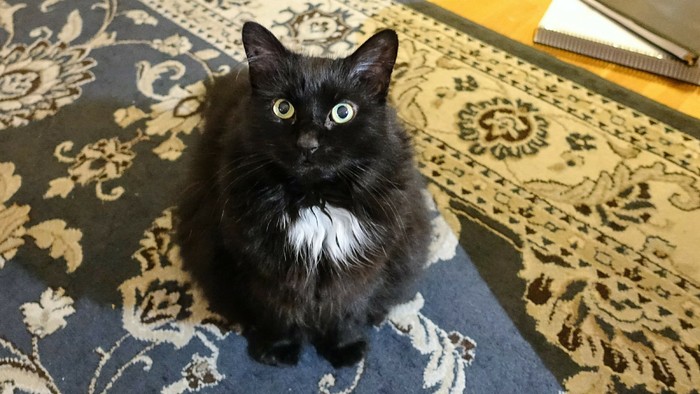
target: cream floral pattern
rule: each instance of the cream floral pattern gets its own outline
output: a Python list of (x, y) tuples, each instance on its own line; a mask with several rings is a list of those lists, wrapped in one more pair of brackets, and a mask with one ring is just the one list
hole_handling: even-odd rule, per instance
[[(147, 371), (155, 363), (149, 354), (160, 345), (171, 344), (179, 349), (195, 338), (202, 342), (211, 352), (210, 356), (193, 355), (192, 361), (183, 368), (184, 388), (181, 381), (164, 388), (164, 392), (179, 393), (214, 385), (226, 376), (219, 373), (216, 366), (219, 352), (216, 343), (227, 337), (215, 325), (219, 320), (216, 316), (207, 311), (207, 307), (200, 293), (190, 285), (187, 276), (179, 266), (178, 248), (170, 243), (169, 239), (172, 228), (172, 217), (169, 210), (156, 220), (141, 242), (142, 247), (134, 254), (134, 258), (146, 272), (123, 283), (119, 289), (124, 296), (123, 320), (125, 329), (128, 333), (113, 344), (109, 350), (95, 349), (99, 356), (99, 361), (87, 391), (94, 394), (100, 387), (100, 381), (104, 382), (101, 392), (108, 392), (130, 367), (142, 363)], [(26, 327), (32, 338), (32, 354), (24, 354), (17, 345), (0, 336), (0, 348), (10, 352), (14, 357), (0, 359), (0, 387), (7, 390), (18, 389), (30, 392), (61, 393), (50, 373), (42, 364), (38, 345), (40, 340), (66, 327), (70, 316), (76, 313), (74, 300), (62, 288), (54, 289), (48, 288), (41, 294), (39, 302), (24, 303), (20, 308)], [(114, 357), (126, 343), (135, 340), (148, 342), (137, 354), (117, 368), (117, 372), (106, 381), (103, 373), (107, 367), (115, 368), (112, 364), (120, 362)]]
[(192, 45), (187, 37), (185, 37), (178, 35), (174, 35), (163, 40), (159, 39), (154, 40), (152, 46), (156, 49), (166, 54), (171, 56), (175, 56), (180, 55), (186, 53), (191, 49), (192, 49)]
[(126, 17), (130, 18), (136, 25), (148, 25), (157, 26), (158, 20), (149, 14), (145, 11), (141, 10), (130, 10), (123, 13)]
[(123, 300), (123, 318), (124, 328), (136, 338), (157, 343), (168, 342), (179, 348), (189, 343), (196, 333), (196, 325), (206, 321), (216, 321), (216, 316), (209, 312), (203, 296), (199, 289), (192, 285), (182, 267), (178, 246), (171, 242), (172, 220), (172, 211), (166, 211), (154, 224), (141, 242), (142, 247), (133, 257), (141, 263), (142, 274), (128, 280), (119, 287)]
[(476, 155), (480, 155), (488, 151), (496, 158), (501, 160), (507, 158), (519, 158), (524, 155), (534, 155), (542, 148), (547, 146), (547, 129), (548, 123), (531, 104), (519, 100), (514, 103), (507, 99), (495, 98), (493, 100), (476, 103), (467, 103), (464, 109), (458, 113), (460, 134), (460, 138), (470, 142), (469, 151)]
[(6, 205), (16, 192), (20, 189), (22, 182), (20, 175), (14, 174), (15, 166), (11, 163), (0, 163), (0, 270), (4, 267), (5, 263), (13, 258), (25, 243), (25, 238), (30, 237), (34, 239), (36, 245), (42, 249), (49, 249), (50, 256), (54, 259), (62, 258), (67, 262), (67, 272), (74, 272), (81, 264), (84, 257), (80, 243), (83, 233), (79, 230), (66, 227), (66, 222), (58, 219), (48, 220), (28, 228), (25, 226), (30, 220), (29, 214), (32, 208), (28, 205), (21, 205), (17, 203)]
[(427, 120), (422, 106), (416, 98), (420, 95), (425, 93), (421, 85), (427, 81), (425, 76), (434, 71), (434, 67), (427, 65), (427, 59), (428, 51), (419, 47), (414, 43), (409, 41), (400, 47), (394, 71), (392, 75), (392, 85), (390, 91), (390, 95), (395, 105), (405, 110), (398, 114), (408, 122), (408, 123), (417, 127), (423, 127), (427, 126)]
[(126, 170), (131, 167), (135, 154), (132, 149), (135, 143), (145, 138), (138, 136), (134, 140), (124, 143), (117, 138), (103, 139), (86, 146), (74, 157), (65, 156), (65, 153), (73, 148), (73, 142), (67, 141), (57, 146), (54, 155), (60, 162), (72, 164), (68, 170), (69, 176), (55, 179), (49, 182), (49, 190), (44, 194), (44, 198), (59, 196), (66, 198), (77, 184), (84, 186), (89, 183), (95, 182), (96, 196), (105, 201), (113, 201), (120, 197), (125, 191), (123, 187), (116, 187), (108, 193), (103, 192), (103, 183), (121, 177)]
[(80, 86), (94, 80), (94, 76), (89, 70), (95, 66), (95, 61), (87, 57), (88, 51), (80, 47), (69, 47), (64, 43), (51, 43), (40, 39), (29, 46), (18, 44), (0, 49), (0, 129), (26, 125), (31, 121), (43, 119), (54, 114), (62, 107), (75, 101), (81, 94)]
[(419, 312), (425, 301), (419, 292), (413, 301), (407, 303), (394, 308), (389, 317), (394, 329), (398, 332), (411, 338), (413, 346), (423, 354), (430, 354), (430, 360), (424, 374), (424, 388), (437, 388), (436, 392), (458, 393), (466, 390), (465, 368), (470, 365), (474, 358), (476, 345), (471, 339), (457, 332), (447, 333)]
[(612, 174), (603, 171), (596, 181), (588, 179), (572, 187), (557, 183), (528, 182), (528, 188), (554, 200), (571, 204), (578, 213), (588, 217), (595, 216), (600, 224), (614, 231), (625, 231), (630, 225), (646, 223), (660, 223), (661, 219), (654, 216), (658, 209), (651, 200), (653, 191), (649, 184), (653, 182), (661, 182), (677, 186), (680, 192), (671, 196), (669, 200), (677, 209), (688, 211), (700, 209), (700, 189), (692, 177), (678, 173), (667, 173), (664, 164), (656, 163), (652, 166), (632, 170), (623, 164), (619, 165)]
[[(168, 136), (151, 150), (161, 159), (172, 161), (178, 160), (187, 146), (178, 135), (183, 134), (188, 135), (200, 127), (202, 120), (203, 101), (206, 93), (204, 82), (200, 81), (186, 86), (173, 85), (165, 96), (156, 92), (156, 84), (161, 83), (164, 75), (172, 72), (176, 75), (169, 79), (179, 79), (185, 75), (186, 67), (180, 61), (169, 60), (153, 65), (145, 61), (137, 63), (136, 88), (145, 96), (155, 101), (150, 107), (150, 112), (145, 112), (134, 105), (114, 111), (114, 122), (122, 128), (134, 129), (135, 124), (141, 124), (143, 128), (136, 128), (134, 139), (122, 143), (119, 138), (103, 139), (85, 146), (77, 156), (72, 158), (64, 154), (73, 148), (73, 142), (65, 141), (57, 146), (54, 155), (60, 162), (72, 164), (68, 171), (69, 176), (54, 179), (50, 183), (44, 198), (60, 196), (66, 198), (77, 184), (83, 186), (95, 182), (96, 196), (103, 201), (114, 201), (120, 198), (125, 191), (121, 185), (106, 193), (102, 188), (103, 183), (121, 177), (132, 165), (135, 158), (134, 147), (140, 142)], [(186, 37), (176, 35), (163, 40), (157, 40), (152, 43), (152, 47), (170, 56), (186, 54), (201, 61), (208, 60), (218, 57), (219, 53), (210, 49), (191, 53), (192, 45)], [(216, 74), (210, 69), (204, 68), (211, 79)], [(225, 66), (220, 72), (226, 71)], [(120, 44), (115, 42), (110, 45)]]
[[(172, 160), (178, 159), (185, 147), (178, 134), (189, 134), (202, 124), (202, 116), (203, 102), (206, 91), (202, 81), (184, 87), (174, 86), (170, 89), (167, 95), (162, 96), (154, 93), (153, 85), (166, 71), (173, 71), (182, 76), (185, 69), (181, 63), (173, 62), (165, 62), (152, 67), (148, 62), (140, 63), (137, 85), (143, 94), (159, 102), (152, 105), (148, 114), (132, 107), (126, 109), (127, 114), (135, 114), (128, 119), (118, 123), (122, 127), (128, 127), (134, 121), (145, 119), (146, 135), (160, 136), (169, 135), (169, 137), (153, 150), (161, 159)], [(114, 117), (119, 117), (120, 113), (116, 113)]]
[[(40, 120), (57, 112), (59, 108), (71, 103), (81, 95), (81, 86), (95, 79), (91, 70), (97, 63), (87, 56), (93, 51), (120, 46), (146, 46), (169, 57), (186, 56), (199, 62), (210, 80), (215, 75), (229, 70), (228, 66), (222, 66), (216, 71), (211, 70), (206, 62), (218, 57), (220, 53), (209, 48), (192, 53), (193, 46), (188, 37), (178, 34), (152, 40), (119, 40), (115, 31), (108, 31), (117, 16), (124, 16), (137, 26), (156, 26), (158, 21), (146, 11), (134, 9), (118, 12), (118, 0), (95, 0), (92, 9), (104, 11), (103, 24), (92, 37), (84, 37), (82, 12), (76, 9), (68, 14), (65, 24), (56, 35), (59, 40), (55, 43), (48, 41), (54, 32), (46, 26), (39, 28), (34, 34), (48, 37), (37, 41), (30, 46), (6, 44), (0, 51), (0, 129), (25, 125), (34, 120)], [(124, 129), (138, 121), (146, 120), (143, 129), (129, 128), (135, 133), (132, 140), (125, 142), (118, 138), (102, 139), (85, 146), (74, 159), (63, 155), (74, 146), (72, 141), (65, 141), (56, 147), (55, 155), (61, 162), (73, 164), (68, 170), (69, 176), (54, 179), (50, 183), (44, 198), (60, 196), (65, 199), (77, 184), (83, 186), (93, 182), (96, 186), (96, 196), (103, 201), (116, 201), (126, 190), (119, 186), (108, 192), (102, 190), (103, 182), (121, 177), (124, 171), (131, 167), (135, 154), (131, 151), (135, 144), (152, 136), (159, 137), (168, 136), (152, 150), (160, 159), (172, 161), (179, 159), (186, 146), (178, 134), (189, 134), (200, 125), (202, 105), (205, 89), (203, 81), (184, 86), (173, 85), (166, 95), (158, 94), (154, 85), (161, 83), (164, 74), (175, 72), (170, 80), (182, 78), (187, 68), (181, 61), (167, 60), (155, 65), (145, 61), (138, 63), (136, 84), (139, 91), (155, 102), (147, 113), (135, 106), (115, 110), (114, 121)], [(14, 14), (26, 6), (22, 4), (5, 10), (2, 17), (7, 20), (2, 26), (10, 35), (8, 43), (12, 40), (14, 32)], [(41, 4), (41, 12), (49, 12), (59, 1), (48, 1)], [(85, 43), (75, 44), (81, 37)]]
[(43, 338), (66, 326), (67, 323), (65, 318), (75, 312), (72, 299), (65, 295), (64, 289), (60, 288), (56, 290), (48, 289), (41, 295), (41, 299), (39, 303), (26, 303), (21, 308), (22, 312), (25, 316), (24, 321), (30, 333), (40, 338)]
[(318, 55), (329, 54), (339, 51), (347, 51), (355, 46), (349, 39), (350, 34), (358, 31), (358, 27), (353, 27), (349, 22), (350, 12), (337, 7), (333, 12), (324, 10), (311, 3), (307, 3), (304, 8), (300, 7), (290, 7), (282, 10), (281, 15), (289, 17), (282, 22), (275, 22), (273, 26), (283, 27), (286, 31), (279, 30), (279, 34), (285, 44), (291, 48), (301, 49)]
[(186, 366), (183, 372), (183, 374), (187, 382), (190, 391), (197, 391), (205, 387), (209, 387), (215, 385), (225, 377), (218, 372), (218, 371), (210, 358), (204, 358), (198, 355), (194, 355), (191, 363)]
[[(81, 95), (81, 86), (94, 80), (94, 74), (89, 70), (97, 64), (89, 55), (91, 47), (82, 45), (69, 45), (81, 35), (83, 21), (78, 11), (72, 11), (56, 36), (57, 41), (50, 41), (44, 38), (39, 38), (29, 45), (12, 43), (15, 33), (14, 14), (27, 6), (23, 3), (10, 6), (3, 1), (0, 5), (2, 13), (2, 22), (0, 26), (7, 34), (7, 40), (0, 49), (0, 130), (10, 127), (24, 126), (31, 121), (44, 119), (57, 113), (60, 108), (72, 103)], [(49, 37), (53, 32), (45, 25), (39, 30)], [(41, 6), (42, 12), (47, 12), (50, 2), (44, 2)], [(34, 33), (33, 38), (42, 33)]]
[(65, 291), (61, 288), (55, 290), (48, 287), (41, 295), (40, 303), (27, 303), (21, 306), (22, 311), (25, 317), (24, 321), (31, 336), (32, 352), (28, 354), (24, 353), (17, 345), (0, 336), (0, 349), (8, 350), (12, 357), (0, 359), (0, 388), (8, 392), (14, 392), (15, 389), (32, 393), (56, 393), (60, 392), (49, 372), (43, 364), (40, 357), (39, 341), (65, 327), (67, 323), (65, 318), (74, 313), (72, 298), (65, 295)]
[[(547, 354), (559, 354), (570, 363), (561, 386), (569, 393), (636, 391), (692, 393), (700, 384), (700, 269), (697, 265), (697, 224), (700, 220), (700, 143), (695, 136), (646, 115), (388, 0), (287, 1), (273, 4), (252, 0), (44, 0), (40, 2), (0, 1), (0, 165), (0, 282), (15, 284), (37, 277), (47, 283), (28, 282), (24, 300), (3, 310), (14, 311), (21, 335), (7, 336), (14, 329), (0, 331), (0, 392), (73, 392), (75, 388), (56, 378), (62, 371), (48, 361), (47, 338), (65, 346), (96, 309), (113, 320), (114, 336), (102, 338), (85, 359), (94, 368), (78, 392), (118, 392), (133, 380), (150, 384), (149, 389), (166, 393), (224, 391), (244, 382), (231, 382), (236, 373), (222, 362), (238, 338), (208, 309), (202, 294), (182, 269), (178, 247), (173, 241), (174, 212), (170, 211), (163, 169), (182, 171), (184, 159), (201, 130), (206, 83), (246, 60), (239, 34), (244, 21), (255, 20), (271, 28), (288, 45), (328, 56), (345, 53), (378, 29), (394, 28), (402, 40), (389, 95), (416, 146), (418, 163), (440, 215), (432, 220), (433, 240), (425, 271), (449, 269), (460, 241), (474, 236), (480, 248), (490, 248), (493, 236), (520, 259), (496, 278), (483, 276), (494, 291), (510, 292), (528, 319), (514, 319), (515, 328)], [(413, 356), (425, 392), (469, 392), (469, 367), (490, 358), (475, 358), (476, 342), (452, 327), (440, 327), (430, 317), (432, 304), (448, 302), (421, 292), (410, 302), (396, 308), (378, 336), (393, 335)], [(364, 361), (349, 371), (320, 371), (312, 386), (322, 393), (355, 391), (378, 366)], [(62, 127), (62, 116), (94, 104), (108, 117)], [(116, 279), (95, 278), (95, 284), (111, 283), (96, 303), (79, 283), (106, 269)], [(113, 70), (124, 71), (106, 103), (92, 101), (101, 79), (109, 79)], [(30, 132), (36, 139), (28, 150), (13, 143)], [(139, 246), (110, 244), (116, 240), (137, 239), (145, 227)], [(498, 262), (486, 257), (474, 263), (481, 269)], [(128, 206), (136, 201), (150, 202), (151, 206)], [(172, 372), (164, 381), (160, 374), (165, 368)], [(134, 256), (115, 257), (124, 249)], [(546, 368), (558, 369), (554, 358)]]

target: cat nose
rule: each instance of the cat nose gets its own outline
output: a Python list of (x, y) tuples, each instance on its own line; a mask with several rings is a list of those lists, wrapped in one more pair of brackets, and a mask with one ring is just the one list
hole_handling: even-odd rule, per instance
[(319, 147), (319, 143), (315, 133), (304, 133), (299, 137), (297, 141), (297, 145), (305, 156), (307, 157), (317, 151)]

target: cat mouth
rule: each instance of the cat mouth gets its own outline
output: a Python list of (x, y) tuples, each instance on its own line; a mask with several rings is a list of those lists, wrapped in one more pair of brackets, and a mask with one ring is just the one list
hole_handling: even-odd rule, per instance
[(307, 180), (327, 180), (335, 177), (335, 171), (332, 166), (324, 165), (316, 161), (305, 158), (301, 158), (298, 162), (294, 169), (297, 175), (301, 178)]
[(302, 156), (297, 160), (297, 164), (296, 167), (301, 170), (307, 170), (307, 171), (314, 168), (319, 167), (319, 163), (315, 160), (313, 160), (307, 157)]
[(316, 173), (321, 173), (324, 169), (316, 163), (312, 161), (306, 160), (301, 160), (295, 167), (296, 172), (302, 175), (312, 175)]

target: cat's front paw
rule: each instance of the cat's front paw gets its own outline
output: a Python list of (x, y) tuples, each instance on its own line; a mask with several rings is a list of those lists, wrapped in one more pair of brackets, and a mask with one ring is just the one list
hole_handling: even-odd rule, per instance
[(334, 368), (346, 367), (354, 365), (363, 359), (369, 346), (365, 340), (360, 340), (346, 345), (340, 346), (325, 347), (318, 349), (322, 356), (330, 362)]
[(275, 342), (266, 344), (257, 343), (256, 341), (249, 342), (248, 347), (248, 353), (253, 359), (261, 363), (273, 366), (296, 365), (298, 362), (301, 350), (301, 342), (285, 340)]

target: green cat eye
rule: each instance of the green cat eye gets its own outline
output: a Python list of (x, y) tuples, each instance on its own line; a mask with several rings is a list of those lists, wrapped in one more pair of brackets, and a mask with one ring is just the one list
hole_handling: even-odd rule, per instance
[(294, 115), (295, 111), (294, 107), (288, 100), (284, 99), (277, 99), (273, 105), (273, 113), (279, 118), (284, 120), (289, 119)]
[(335, 105), (331, 111), (331, 118), (335, 123), (340, 124), (346, 123), (350, 121), (354, 117), (355, 113), (354, 109), (351, 104), (345, 103), (340, 103)]

